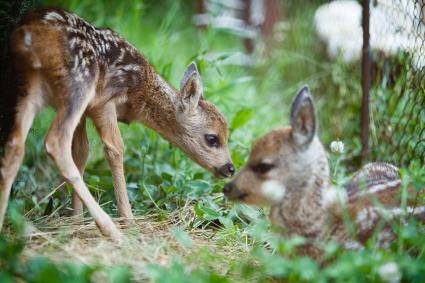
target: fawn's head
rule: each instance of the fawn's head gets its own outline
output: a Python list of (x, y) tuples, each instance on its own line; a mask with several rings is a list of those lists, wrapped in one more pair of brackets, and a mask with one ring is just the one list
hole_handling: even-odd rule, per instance
[(281, 201), (283, 197), (303, 188), (308, 187), (314, 180), (313, 176), (318, 172), (318, 168), (324, 168), (327, 173), (327, 161), (325, 151), (316, 134), (317, 126), (313, 102), (308, 87), (304, 86), (299, 92), (292, 104), (290, 120), (291, 126), (274, 129), (256, 141), (253, 146), (248, 162), (231, 182), (225, 185), (223, 191), (227, 198), (257, 205), (269, 205)]
[(231, 177), (234, 173), (234, 169), (228, 147), (228, 126), (223, 116), (214, 105), (203, 98), (203, 89), (199, 74), (196, 66), (193, 62), (187, 68), (180, 82), (180, 94), (175, 104), (177, 121), (181, 129), (181, 134), (177, 142), (180, 148), (192, 159), (200, 165), (213, 173), (218, 177)]

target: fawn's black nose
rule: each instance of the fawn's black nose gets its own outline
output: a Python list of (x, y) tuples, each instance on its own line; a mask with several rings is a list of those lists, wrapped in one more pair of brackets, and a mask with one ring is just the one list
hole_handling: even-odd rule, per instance
[(235, 171), (234, 167), (232, 163), (228, 163), (221, 167), (220, 167), (218, 171), (220, 175), (222, 175), (224, 177), (230, 177), (234, 175)]
[(235, 168), (234, 168), (233, 164), (230, 163), (228, 167), (228, 170), (231, 176), (233, 176), (235, 172)]
[(228, 183), (223, 187), (223, 191), (224, 195), (228, 196), (232, 193), (234, 186), (232, 182), (231, 182), (229, 183)]

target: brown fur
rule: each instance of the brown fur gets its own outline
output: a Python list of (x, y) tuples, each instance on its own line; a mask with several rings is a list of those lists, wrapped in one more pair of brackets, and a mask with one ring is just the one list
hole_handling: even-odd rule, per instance
[[(74, 214), (82, 213), (82, 201), (103, 233), (115, 239), (121, 238), (119, 231), (91, 195), (82, 178), (88, 155), (88, 144), (85, 122), (86, 117), (92, 119), (104, 146), (105, 154), (112, 172), (119, 216), (128, 219), (133, 217), (126, 190), (123, 165), (124, 145), (118, 126), (118, 121), (129, 123), (133, 121), (141, 122), (154, 130), (181, 149), (202, 166), (218, 176), (228, 176), (234, 173), (227, 145), (228, 134), (226, 121), (215, 106), (203, 99), (200, 77), (196, 67), (193, 63), (187, 68), (181, 82), (180, 93), (170, 86), (135, 48), (112, 30), (95, 28), (77, 16), (63, 10), (53, 9), (40, 9), (28, 13), (11, 35), (10, 46), (14, 75), (19, 78), (21, 95), (16, 108), (16, 122), (7, 142), (0, 169), (0, 228), (2, 223), (12, 184), (23, 158), (25, 140), (35, 115), (45, 106), (52, 106), (57, 110), (57, 114), (48, 132), (45, 142), (46, 151), (55, 162), (63, 176), (74, 188), (73, 204)], [(212, 146), (206, 142), (206, 135), (216, 135), (219, 146)]]
[[(283, 227), (287, 236), (300, 235), (307, 239), (307, 244), (300, 249), (301, 253), (316, 257), (320, 255), (320, 249), (314, 243), (330, 239), (342, 244), (345, 248), (359, 248), (373, 235), (377, 226), (381, 223), (384, 228), (378, 232), (378, 244), (385, 247), (395, 238), (387, 221), (402, 214), (400, 207), (400, 181), (397, 168), (391, 165), (382, 163), (371, 163), (355, 174), (346, 185), (338, 190), (330, 185), (329, 167), (325, 151), (316, 134), (316, 120), (312, 100), (308, 88), (304, 87), (294, 100), (291, 113), (291, 126), (272, 130), (254, 143), (248, 162), (223, 190), (227, 198), (257, 205), (271, 205), (269, 218), (273, 224)], [(408, 200), (408, 210), (415, 206), (414, 200)], [(350, 221), (354, 234), (348, 228), (346, 220)], [(416, 196), (413, 191), (409, 190), (410, 195)]]

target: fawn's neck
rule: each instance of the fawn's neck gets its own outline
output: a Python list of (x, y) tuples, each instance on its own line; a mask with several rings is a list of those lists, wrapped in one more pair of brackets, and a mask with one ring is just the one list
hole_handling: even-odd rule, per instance
[(291, 192), (282, 200), (282, 202), (273, 206), (271, 212), (270, 217), (274, 223), (282, 226), (288, 229), (288, 233), (301, 235), (307, 238), (316, 238), (322, 233), (326, 220), (326, 216), (322, 202), (322, 192), (329, 187), (329, 170), (327, 160), (324, 158), (322, 162), (319, 163), (319, 166), (313, 168), (309, 178), (295, 187), (288, 190), (286, 190)]
[(175, 144), (179, 142), (178, 138), (181, 134), (181, 128), (177, 120), (175, 102), (178, 98), (178, 92), (172, 87), (158, 74), (149, 66), (150, 69), (144, 73), (145, 78), (144, 83), (137, 91), (137, 92), (129, 96), (126, 109), (129, 112), (124, 114), (126, 117), (127, 122), (136, 121), (140, 122), (157, 132), (166, 139)]

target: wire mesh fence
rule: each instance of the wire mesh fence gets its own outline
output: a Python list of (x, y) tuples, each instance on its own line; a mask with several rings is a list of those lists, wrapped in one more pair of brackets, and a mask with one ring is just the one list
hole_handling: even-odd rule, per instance
[[(369, 39), (372, 62), (370, 70), (363, 70), (363, 81), (367, 81), (367, 76), (372, 75), (369, 102), (370, 118), (368, 140), (370, 148), (369, 155), (371, 159), (378, 159), (402, 165), (407, 166), (413, 161), (425, 166), (425, 0), (377, 0), (373, 1), (363, 0), (368, 3), (362, 7), (369, 7)], [(363, 24), (363, 30), (367, 33), (367, 27)]]

